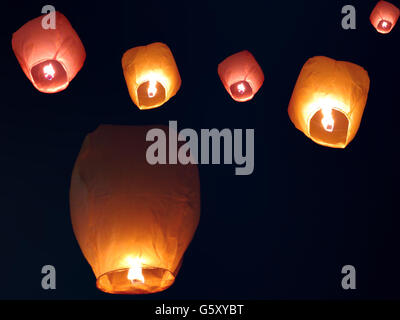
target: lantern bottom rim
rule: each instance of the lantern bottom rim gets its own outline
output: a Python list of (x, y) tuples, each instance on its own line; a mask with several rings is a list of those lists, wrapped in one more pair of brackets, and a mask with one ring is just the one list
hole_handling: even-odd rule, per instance
[(104, 292), (114, 294), (149, 294), (159, 292), (167, 289), (174, 283), (175, 277), (172, 272), (166, 269), (149, 266), (143, 266), (142, 271), (144, 282), (137, 280), (129, 280), (128, 278), (129, 268), (118, 269), (107, 272), (101, 275), (97, 278), (96, 285), (98, 289)]
[(324, 129), (321, 121), (323, 116), (322, 108), (318, 108), (310, 117), (308, 123), (308, 135), (312, 140), (318, 144), (329, 147), (336, 148), (345, 148), (349, 142), (348, 139), (351, 122), (347, 114), (343, 110), (335, 108), (332, 108), (332, 114), (335, 120), (335, 125), (333, 131), (328, 131)]
[[(30, 72), (31, 80), (35, 88), (41, 92), (46, 93), (56, 93), (63, 90), (67, 88), (69, 84), (69, 80), (67, 70), (65, 66), (62, 62), (55, 59), (46, 59), (38, 62), (30, 68)], [(45, 74), (46, 67), (50, 67), (51, 74), (51, 78), (46, 78), (46, 72)]]
[(230, 94), (233, 99), (238, 102), (245, 102), (250, 100), (254, 97), (253, 90), (251, 85), (248, 81), (244, 80), (242, 80), (234, 83), (230, 86), (229, 91)]

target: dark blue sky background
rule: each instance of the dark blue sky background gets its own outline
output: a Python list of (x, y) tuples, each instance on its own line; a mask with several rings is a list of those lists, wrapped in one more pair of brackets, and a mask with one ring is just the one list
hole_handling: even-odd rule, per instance
[[(378, 34), (368, 21), (376, 1), (161, 1), (8, 1), (2, 3), (1, 38), (0, 169), (0, 272), (2, 276), (0, 298), (49, 299), (196, 299), (200, 298), (239, 299), (309, 299), (400, 298), (399, 217), (399, 124), (400, 24), (388, 35)], [(101, 124), (168, 124), (168, 120), (177, 120), (179, 128), (255, 128), (255, 170), (252, 176), (234, 176), (234, 165), (200, 166), (202, 209), (199, 227), (185, 257), (175, 284), (167, 291), (149, 296), (113, 296), (98, 291), (95, 286), (95, 278), (74, 237), (69, 215), (69, 188), (71, 172), (85, 135)], [(314, 143), (292, 125), (287, 114), (287, 106), (299, 72), (306, 60), (316, 54), (360, 64), (368, 71), (371, 81), (368, 101), (357, 136), (345, 150), (325, 148)], [(52, 95), (39, 93), (24, 75), (11, 49), (11, 34), (27, 21), (40, 15), (42, 5), (52, 4), (67, 17), (85, 45), (87, 57), (83, 68), (65, 91)], [(142, 112), (131, 102), (125, 83), (120, 62), (123, 53), (129, 48), (156, 41), (165, 42), (173, 51), (182, 79), (182, 85), (177, 95), (160, 108)], [(245, 49), (251, 51), (265, 72), (265, 83), (252, 101), (237, 104), (227, 94), (217, 75), (217, 66), (226, 56)], [(41, 287), (41, 267), (46, 264), (55, 265), (57, 272), (57, 290), (44, 292)], [(349, 292), (341, 288), (341, 267), (348, 263), (357, 268), (357, 290)], [(357, 29), (348, 31), (341, 29), (341, 7), (352, 3), (357, 9)], [(400, 1), (392, 2), (400, 7)]]

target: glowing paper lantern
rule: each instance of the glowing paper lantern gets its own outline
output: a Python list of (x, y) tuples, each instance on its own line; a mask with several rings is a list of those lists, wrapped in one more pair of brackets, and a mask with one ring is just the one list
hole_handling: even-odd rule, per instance
[(122, 61), (122, 66), (129, 93), (134, 103), (141, 109), (150, 109), (158, 107), (163, 104), (176, 94), (179, 89), (181, 84), (181, 80), (178, 69), (171, 51), (168, 46), (162, 43), (153, 43), (146, 46), (141, 46), (130, 49), (123, 54)]
[(22, 69), (28, 78), (39, 91), (46, 93), (54, 93), (64, 90), (82, 67), (86, 57), (86, 53), (83, 44), (65, 16), (59, 12), (56, 12), (56, 29), (43, 29), (42, 24), (43, 15), (28, 22), (15, 32), (12, 37), (12, 47)]
[(244, 50), (228, 57), (218, 65), (218, 74), (225, 88), (234, 100), (240, 102), (251, 100), (262, 85), (264, 80), (264, 73), (252, 54), (248, 51)]
[(392, 30), (396, 23), (398, 19), (400, 14), (400, 10), (394, 5), (386, 1), (379, 1), (373, 10), (370, 16), (370, 21), (377, 31), (384, 34), (388, 33)]
[(337, 61), (330, 58), (318, 56), (308, 60), (303, 67), (296, 83), (289, 105), (288, 112), (291, 120), (298, 129), (318, 144), (336, 148), (343, 148), (347, 146), (357, 133), (367, 99), (370, 81), (367, 72), (361, 67), (353, 63), (342, 61)]
[[(150, 127), (106, 126), (100, 127), (86, 137), (74, 168), (71, 181), (70, 200), (71, 216), (74, 232), (83, 253), (92, 268), (97, 280), (97, 288), (108, 293), (133, 294), (153, 293), (164, 290), (172, 285), (181, 265), (183, 255), (191, 240), (199, 222), (200, 206), (199, 181), (197, 165), (149, 165), (146, 160), (146, 147), (152, 143), (146, 142), (146, 134)], [(159, 127), (168, 133), (168, 127)]]

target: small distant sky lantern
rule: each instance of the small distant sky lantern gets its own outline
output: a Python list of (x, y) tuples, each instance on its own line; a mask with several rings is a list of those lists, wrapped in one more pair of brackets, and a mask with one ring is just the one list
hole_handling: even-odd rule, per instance
[(150, 109), (158, 107), (162, 105), (178, 92), (181, 84), (181, 80), (177, 66), (171, 51), (168, 46), (162, 43), (153, 43), (146, 46), (141, 46), (130, 49), (123, 54), (122, 61), (122, 66), (129, 93), (134, 103), (141, 109)]
[[(71, 219), (75, 236), (85, 257), (91, 266), (96, 277), (98, 289), (108, 293), (123, 294), (145, 294), (158, 292), (166, 289), (173, 284), (182, 263), (183, 256), (191, 241), (199, 222), (200, 210), (200, 192), (198, 170), (196, 165), (167, 164), (163, 165), (150, 165), (146, 159), (146, 151), (151, 142), (146, 142), (146, 133), (153, 128), (145, 126), (136, 127), (103, 125), (86, 137), (74, 167), (71, 180), (70, 197)], [(168, 133), (168, 127), (158, 126), (162, 130)]]
[(262, 85), (264, 80), (264, 73), (252, 54), (248, 51), (244, 50), (228, 57), (218, 65), (218, 74), (225, 88), (234, 100), (240, 102), (251, 100)]
[(370, 82), (367, 72), (361, 67), (350, 62), (340, 61), (325, 57), (319, 56), (308, 60), (303, 67), (296, 83), (289, 105), (288, 112), (291, 120), (298, 129), (315, 142), (322, 145), (335, 148), (345, 148), (355, 136), (359, 127), (367, 99)]
[(398, 19), (400, 14), (400, 10), (394, 5), (389, 2), (385, 1), (379, 1), (376, 5), (372, 12), (370, 16), (370, 21), (377, 31), (384, 34), (388, 33), (392, 30), (396, 23)]
[(42, 24), (43, 15), (28, 22), (15, 32), (12, 37), (12, 47), (22, 69), (28, 78), (39, 91), (46, 93), (55, 93), (66, 89), (70, 82), (76, 75), (82, 67), (86, 57), (86, 53), (83, 44), (75, 31), (65, 16), (59, 12), (56, 12), (56, 20), (55, 29), (43, 29)]

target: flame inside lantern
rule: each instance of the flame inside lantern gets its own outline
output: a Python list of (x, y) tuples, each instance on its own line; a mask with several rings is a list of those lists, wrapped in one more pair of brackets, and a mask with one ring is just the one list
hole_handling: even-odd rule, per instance
[(133, 259), (131, 258), (129, 262), (130, 267), (128, 273), (127, 277), (132, 283), (137, 282), (139, 282), (144, 283), (145, 281), (143, 274), (142, 265), (140, 260), (138, 259)]
[(245, 87), (243, 83), (239, 83), (241, 84), (238, 84), (237, 88), (239, 93), (244, 93), (245, 91)]
[(334, 130), (334, 126), (335, 122), (332, 115), (332, 108), (330, 107), (322, 107), (321, 110), (323, 117), (321, 121), (321, 122), (323, 126), (326, 131), (331, 132)]
[(149, 79), (149, 84), (147, 92), (149, 97), (152, 98), (156, 95), (157, 91), (157, 86), (156, 88), (157, 82), (157, 81), (153, 79), (151, 79), (150, 81)]
[(55, 71), (51, 63), (48, 63), (50, 64), (44, 66), (43, 69), (44, 76), (47, 80), (51, 80), (54, 79), (55, 73)]

